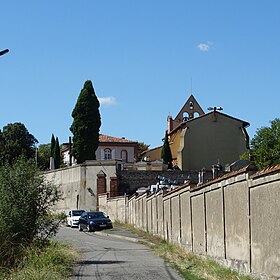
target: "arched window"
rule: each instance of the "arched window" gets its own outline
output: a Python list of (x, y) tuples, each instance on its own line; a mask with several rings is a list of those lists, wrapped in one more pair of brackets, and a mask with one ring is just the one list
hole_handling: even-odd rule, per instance
[(122, 150), (121, 153), (121, 159), (123, 162), (127, 162), (127, 151), (126, 150)]
[(109, 160), (112, 159), (112, 154), (111, 149), (107, 148), (105, 149), (104, 150), (104, 158), (105, 160)]
[(192, 101), (191, 102), (190, 100), (189, 105), (190, 110), (193, 110), (194, 109), (194, 105)]
[(183, 122), (185, 122), (189, 120), (189, 113), (187, 112), (183, 112)]

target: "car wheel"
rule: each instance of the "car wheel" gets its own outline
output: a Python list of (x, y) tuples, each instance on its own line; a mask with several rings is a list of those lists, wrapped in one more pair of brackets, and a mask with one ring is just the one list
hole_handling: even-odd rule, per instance
[(92, 231), (92, 227), (91, 229), (90, 225), (87, 225), (87, 231), (90, 232)]
[(79, 231), (83, 231), (82, 226), (81, 228), (81, 224), (78, 225)]

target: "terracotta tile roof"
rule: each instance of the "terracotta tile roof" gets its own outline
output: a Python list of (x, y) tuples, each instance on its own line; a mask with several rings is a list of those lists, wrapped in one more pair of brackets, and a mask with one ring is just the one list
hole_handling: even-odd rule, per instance
[(137, 141), (130, 140), (123, 138), (125, 137), (121, 138), (115, 137), (107, 135), (101, 134), (99, 136), (99, 142), (102, 143), (137, 143)]
[(143, 153), (143, 155), (147, 153), (155, 150), (163, 148), (161, 147), (163, 146), (159, 146), (149, 149), (146, 150), (141, 153), (142, 155)]
[(257, 172), (251, 176), (251, 178), (255, 178), (263, 176), (269, 174), (276, 172), (279, 172), (280, 170), (280, 164), (275, 165), (270, 167), (268, 167)]

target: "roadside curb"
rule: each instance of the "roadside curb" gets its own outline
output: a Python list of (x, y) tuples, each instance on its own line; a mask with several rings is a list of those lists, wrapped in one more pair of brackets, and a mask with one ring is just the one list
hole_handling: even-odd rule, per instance
[(103, 232), (101, 232), (95, 231), (94, 234), (102, 236), (110, 236), (120, 239), (128, 240), (129, 241), (136, 242), (136, 243), (140, 241), (141, 241), (141, 239), (130, 237), (120, 235), (107, 233)]
[(125, 240), (137, 243), (141, 243), (142, 242), (150, 245), (154, 245), (153, 243), (149, 241), (142, 238), (138, 238), (130, 237), (125, 236), (116, 234), (112, 234), (104, 232), (95, 231), (94, 234), (101, 236), (109, 236), (114, 237), (116, 238)]

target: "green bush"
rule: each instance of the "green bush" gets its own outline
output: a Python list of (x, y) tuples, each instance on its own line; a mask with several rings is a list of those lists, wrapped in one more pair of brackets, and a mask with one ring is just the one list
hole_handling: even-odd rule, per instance
[(8, 267), (16, 263), (24, 254), (26, 247), (36, 241), (46, 241), (55, 234), (58, 228), (58, 222), (50, 216), (50, 210), (57, 202), (61, 198), (61, 194), (56, 186), (51, 182), (46, 182), (44, 178), (35, 165), (33, 161), (28, 161), (22, 158), (11, 166), (7, 165), (0, 167), (0, 232), (0, 266), (4, 267)]

